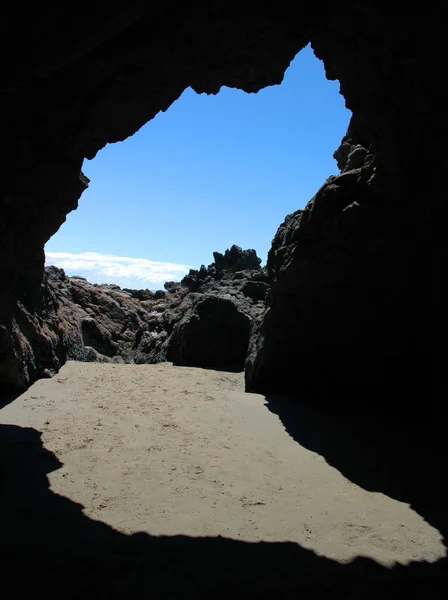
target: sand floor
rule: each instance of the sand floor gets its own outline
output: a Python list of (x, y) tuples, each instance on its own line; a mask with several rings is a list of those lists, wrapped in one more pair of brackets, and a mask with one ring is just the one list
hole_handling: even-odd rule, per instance
[(37, 381), (30, 389), (0, 411), (0, 423), (41, 430), (44, 447), (56, 455), (62, 465), (48, 474), (51, 491), (81, 505), (85, 516), (102, 522), (123, 533), (146, 532), (152, 535), (220, 536), (237, 540), (293, 542), (320, 555), (344, 563), (362, 555), (387, 566), (418, 561), (434, 562), (447, 554), (439, 533), (407, 505), (381, 493), (367, 491), (347, 479), (321, 456), (303, 447), (289, 435), (278, 416), (268, 409), (264, 396), (244, 393), (243, 375), (192, 368), (174, 367), (170, 364), (148, 365), (103, 365), (69, 362), (54, 379)]

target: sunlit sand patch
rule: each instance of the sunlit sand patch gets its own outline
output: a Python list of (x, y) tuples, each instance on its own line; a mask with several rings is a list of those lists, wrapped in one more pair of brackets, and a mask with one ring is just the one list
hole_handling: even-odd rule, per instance
[(440, 533), (407, 505), (381, 493), (368, 492), (347, 479), (321, 456), (302, 447), (287, 434), (278, 416), (267, 410), (264, 396), (244, 393), (243, 375), (169, 365), (104, 365), (70, 362), (53, 379), (39, 381), (15, 401), (0, 411), (0, 422), (42, 430), (44, 446), (56, 455), (63, 466), (48, 475), (52, 491), (83, 505), (85, 515), (126, 533), (141, 531), (154, 535), (222, 536), (247, 541), (291, 541), (326, 557), (345, 563), (359, 556), (369, 557), (384, 565), (417, 561), (435, 561), (447, 554)]

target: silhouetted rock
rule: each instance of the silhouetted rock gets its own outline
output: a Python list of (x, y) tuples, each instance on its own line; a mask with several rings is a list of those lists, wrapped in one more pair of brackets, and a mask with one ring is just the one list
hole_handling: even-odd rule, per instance
[(216, 270), (214, 268), (212, 272), (212, 265), (208, 269), (202, 264), (199, 270), (190, 269), (189, 273), (181, 280), (181, 284), (189, 289), (189, 291), (196, 291), (200, 285), (206, 281), (211, 276), (216, 274)]
[(217, 295), (206, 293), (193, 302), (191, 307), (175, 326), (171, 336), (167, 357), (176, 364), (181, 365), (243, 370), (249, 341), (251, 321), (250, 312), (246, 312), (235, 297), (229, 294)]
[(230, 249), (226, 250), (224, 255), (218, 252), (213, 252), (214, 260), (214, 264), (217, 271), (229, 270), (230, 269), (237, 271), (241, 271), (247, 269), (255, 270), (260, 268), (261, 263), (261, 259), (258, 258), (255, 250), (251, 249), (247, 250), (242, 250), (239, 246), (233, 245)]
[[(246, 385), (249, 390), (295, 393), (297, 382), (297, 365), (300, 365), (302, 388), (315, 393), (323, 386), (333, 386), (344, 376), (346, 361), (357, 366), (351, 378), (354, 387), (368, 374), (388, 329), (402, 326), (396, 314), (389, 313), (392, 297), (382, 294), (381, 281), (391, 290), (396, 277), (394, 264), (390, 259), (391, 235), (381, 231), (380, 222), (384, 216), (375, 209), (375, 169), (371, 153), (353, 140), (353, 131), (349, 128), (351, 138), (345, 137), (338, 155), (340, 165), (344, 170), (340, 176), (331, 176), (305, 208), (287, 216), (277, 232), (268, 255), (267, 270), (272, 290), (268, 297), (268, 309), (257, 333), (252, 338), (246, 368)], [(376, 310), (376, 317), (382, 312), (381, 324), (371, 320)], [(362, 348), (366, 334), (371, 342), (369, 348)], [(346, 324), (355, 320), (357, 327), (349, 329)], [(382, 348), (382, 355), (395, 350)], [(321, 378), (322, 368), (328, 376)], [(354, 347), (359, 349), (352, 357)]]
[[(182, 279), (181, 284), (186, 287), (191, 291), (195, 291), (203, 284), (223, 277), (227, 272), (242, 273), (248, 270), (252, 271), (261, 270), (261, 260), (253, 249), (243, 250), (234, 244), (231, 248), (226, 250), (224, 255), (218, 252), (212, 252), (215, 260), (207, 268), (203, 265), (197, 270), (191, 269), (188, 274)], [(244, 275), (239, 276), (244, 278)]]

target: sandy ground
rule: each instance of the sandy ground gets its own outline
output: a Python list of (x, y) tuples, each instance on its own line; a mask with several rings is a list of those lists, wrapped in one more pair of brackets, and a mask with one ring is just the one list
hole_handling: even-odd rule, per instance
[(446, 555), (440, 534), (406, 504), (379, 493), (369, 492), (349, 481), (321, 456), (304, 448), (288, 434), (278, 416), (268, 410), (264, 396), (244, 393), (243, 375), (161, 364), (157, 365), (103, 365), (69, 362), (53, 380), (40, 380), (25, 393), (0, 411), (0, 423), (34, 428), (41, 431), (45, 448), (55, 454), (63, 466), (48, 475), (51, 491), (82, 505), (86, 516), (103, 522), (124, 533), (143, 531), (153, 535), (221, 536), (246, 541), (292, 541), (320, 555), (342, 562), (350, 561), (358, 556), (368, 557), (383, 565), (420, 560), (432, 562)]

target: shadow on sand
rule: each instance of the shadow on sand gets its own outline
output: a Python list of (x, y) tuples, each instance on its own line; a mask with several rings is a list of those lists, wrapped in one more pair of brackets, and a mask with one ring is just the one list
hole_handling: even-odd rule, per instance
[(319, 402), (301, 400), (284, 396), (266, 395), (266, 406), (272, 412), (278, 415), (289, 435), (300, 444), (324, 457), (329, 464), (341, 472), (347, 479), (369, 491), (380, 492), (399, 501), (406, 502), (442, 534), (446, 543), (448, 536), (448, 522), (446, 474), (446, 438), (443, 419), (438, 422), (425, 416), (424, 411), (413, 414), (411, 408), (404, 415), (395, 414), (390, 410), (369, 410), (368, 406), (375, 406), (373, 399), (367, 400), (360, 410), (360, 401), (350, 407), (357, 406), (357, 410), (340, 404), (330, 407)]
[(0, 410), (17, 399), (23, 392), (21, 391), (17, 392), (17, 391), (2, 390), (0, 393)]
[[(364, 557), (344, 565), (318, 555), (294, 543), (248, 543), (220, 537), (152, 536), (145, 533), (123, 534), (100, 522), (83, 515), (83, 506), (51, 491), (46, 474), (63, 466), (55, 455), (43, 447), (41, 433), (34, 429), (8, 425), (0, 425), (0, 500), (1, 512), (0, 565), (3, 590), (12, 589), (16, 597), (39, 593), (46, 597), (73, 598), (228, 598), (308, 598), (320, 592), (330, 593), (332, 598), (375, 598), (380, 594), (387, 597), (417, 598), (423, 595), (427, 598), (445, 598), (448, 565), (445, 559), (433, 564), (415, 564), (387, 569)], [(339, 431), (336, 445), (334, 422), (322, 423), (322, 416), (279, 397), (269, 397), (268, 408), (279, 414), (288, 432), (302, 444), (321, 453), (352, 480), (369, 488), (388, 490), (394, 496), (396, 488), (386, 468), (376, 480), (373, 465), (378, 460), (372, 447), (363, 455), (353, 445), (348, 432)], [(312, 431), (319, 427), (318, 443)], [(398, 489), (401, 498), (407, 491)]]

